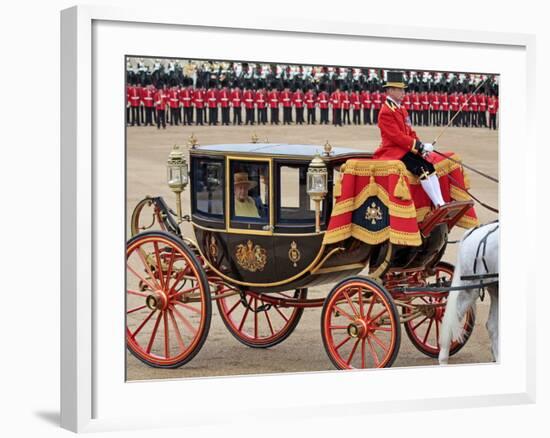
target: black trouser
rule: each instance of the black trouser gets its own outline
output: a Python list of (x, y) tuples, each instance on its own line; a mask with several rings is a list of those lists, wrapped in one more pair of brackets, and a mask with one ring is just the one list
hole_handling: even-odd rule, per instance
[(333, 115), (332, 119), (333, 125), (338, 126), (342, 126), (342, 112), (341, 108), (333, 108)]
[(478, 115), (477, 111), (473, 111), (472, 113), (471, 111), (471, 123), (473, 127), (478, 127)]
[(425, 126), (429, 126), (429, 111), (427, 110), (423, 110), (423, 125)]
[(132, 119), (131, 124), (133, 127), (136, 123), (138, 127), (139, 125), (140, 127), (139, 108), (139, 107), (135, 106), (137, 107), (132, 107)]
[(448, 120), (453, 120), (452, 125), (453, 127), (459, 126), (458, 115), (455, 119), (456, 112), (458, 112), (454, 110), (450, 110), (450, 119)]
[(196, 108), (196, 120), (195, 124), (198, 125), (202, 125), (204, 124), (203, 119), (203, 108)]
[(354, 109), (353, 112), (353, 124), (359, 125), (361, 124), (360, 111), (359, 109)]
[(130, 124), (131, 109), (130, 108), (132, 107), (127, 107), (126, 112), (126, 123), (129, 124)]
[(292, 123), (291, 110), (293, 108), (289, 107), (283, 107), (283, 124), (290, 124)]
[(274, 107), (271, 107), (271, 124), (279, 124), (279, 109)]
[(185, 118), (184, 123), (188, 125), (191, 125), (193, 122), (193, 107), (191, 106), (187, 107), (184, 107), (184, 112)]
[(315, 112), (315, 108), (308, 108), (307, 111), (307, 124), (315, 124), (316, 122)]
[(363, 111), (363, 116), (364, 124), (367, 125), (367, 124), (370, 125), (372, 124), (371, 117), (371, 109), (369, 108), (364, 108)]
[(320, 111), (320, 124), (327, 124), (329, 123), (328, 108), (321, 108)]
[(443, 110), (442, 113), (442, 123), (445, 127), (448, 123), (449, 121), (449, 114), (448, 110)]
[(304, 122), (304, 120), (303, 107), (297, 107), (295, 108), (296, 118), (296, 123), (299, 124), (303, 124)]
[(229, 111), (230, 111), (229, 107), (222, 107), (222, 124), (225, 125), (229, 125), (230, 121), (230, 115)]
[(245, 111), (246, 117), (245, 121), (245, 125), (248, 125), (250, 121), (251, 126), (252, 124), (253, 126), (255, 121), (254, 118), (254, 108), (246, 108)]
[(380, 110), (378, 109), (373, 109), (373, 123), (376, 124), (378, 123), (378, 115)]
[(152, 118), (153, 114), (153, 108), (151, 107), (146, 107), (145, 110), (145, 125), (152, 126), (153, 126), (153, 122)]
[(486, 112), (484, 111), (480, 111), (478, 118), (479, 116), (481, 126), (485, 127), (486, 129), (487, 125), (487, 121)]
[(218, 122), (218, 108), (216, 107), (210, 107), (209, 110), (209, 120), (208, 124), (211, 125), (216, 125)]
[(267, 107), (265, 108), (259, 108), (258, 111), (258, 123), (267, 124), (268, 120), (267, 111)]
[(144, 112), (144, 106), (141, 105), (140, 108), (140, 117), (141, 123), (145, 123)]
[(414, 111), (414, 124), (418, 126), (419, 126), (422, 124), (421, 115), (421, 110), (417, 109), (415, 110)]
[(489, 128), (492, 129), (496, 130), (497, 129), (496, 124), (496, 113), (494, 114), (490, 113), (489, 116)]
[(345, 124), (347, 118), (347, 123), (348, 125), (351, 124), (350, 117), (350, 109), (343, 109), (343, 124)]
[(242, 113), (240, 105), (239, 107), (234, 107), (233, 110), (233, 125), (238, 124), (238, 125), (242, 124)]
[(463, 110), (462, 115), (462, 126), (465, 127), (469, 127), (470, 125), (470, 112), (464, 112)]
[(407, 152), (401, 159), (401, 160), (409, 171), (418, 177), (423, 178), (434, 173), (435, 171), (433, 164), (427, 161), (419, 155), (411, 152)]
[(179, 125), (179, 108), (170, 108), (170, 125)]
[(166, 128), (165, 111), (166, 110), (157, 110), (156, 115), (157, 113), (156, 120), (157, 127), (159, 130), (162, 123), (163, 128)]

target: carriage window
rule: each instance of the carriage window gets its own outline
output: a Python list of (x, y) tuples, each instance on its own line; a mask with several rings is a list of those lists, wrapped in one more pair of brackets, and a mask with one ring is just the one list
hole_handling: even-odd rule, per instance
[(307, 193), (307, 165), (296, 165), (287, 164), (278, 166), (278, 170), (279, 188), (278, 192), (279, 200), (279, 208), (277, 221), (280, 223), (311, 223), (315, 221), (315, 203), (311, 201), (310, 197)]
[(230, 177), (232, 182), (231, 187), (231, 217), (240, 220), (244, 220), (247, 222), (254, 222), (265, 223), (269, 222), (269, 163), (265, 162), (248, 161), (231, 161), (231, 173)]
[(195, 161), (194, 174), (193, 189), (195, 196), (195, 206), (197, 212), (205, 215), (223, 217), (223, 193), (224, 185), (223, 183), (224, 169), (223, 161), (216, 161), (209, 159), (199, 159)]

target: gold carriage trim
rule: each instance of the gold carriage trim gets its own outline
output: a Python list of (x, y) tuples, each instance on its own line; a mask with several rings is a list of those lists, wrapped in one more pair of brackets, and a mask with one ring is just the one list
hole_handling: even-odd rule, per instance
[(354, 197), (338, 203), (334, 206), (332, 213), (333, 216), (342, 214), (356, 210), (371, 196), (377, 196), (380, 201), (387, 207), (392, 216), (403, 218), (412, 218), (417, 217), (417, 213), (413, 204), (403, 205), (391, 201), (388, 193), (384, 187), (375, 182), (371, 182), (363, 188), (359, 194)]
[(235, 250), (235, 255), (237, 262), (242, 268), (251, 272), (262, 271), (267, 263), (267, 251), (259, 245), (256, 245), (249, 239), (246, 244), (239, 244)]
[(348, 238), (353, 237), (367, 244), (374, 245), (382, 243), (388, 240), (393, 244), (399, 245), (416, 246), (421, 245), (422, 241), (419, 232), (409, 233), (397, 231), (388, 226), (380, 231), (370, 231), (356, 224), (350, 223), (346, 225), (335, 229), (325, 234), (323, 245), (339, 242)]

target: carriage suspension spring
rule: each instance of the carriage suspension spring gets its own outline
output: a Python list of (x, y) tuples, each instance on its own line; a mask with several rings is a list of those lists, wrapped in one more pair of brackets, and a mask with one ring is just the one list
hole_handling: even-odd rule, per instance
[(245, 308), (254, 313), (258, 313), (260, 312), (267, 311), (271, 308), (272, 304), (270, 303), (266, 303), (259, 306), (255, 309), (251, 307), (246, 299), (246, 295), (243, 291), (239, 291), (240, 299), (241, 302)]

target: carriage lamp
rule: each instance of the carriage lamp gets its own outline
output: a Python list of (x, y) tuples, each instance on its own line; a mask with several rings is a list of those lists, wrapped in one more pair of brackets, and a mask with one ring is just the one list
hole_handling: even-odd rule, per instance
[(320, 232), (320, 204), (324, 199), (328, 192), (328, 172), (324, 162), (317, 154), (311, 162), (308, 168), (307, 175), (307, 192), (310, 197), (315, 203), (315, 214), (316, 232)]
[(255, 132), (254, 132), (251, 138), (251, 142), (254, 144), (258, 143), (259, 139), (259, 138)]
[(178, 219), (181, 224), (182, 218), (181, 193), (185, 188), (188, 183), (188, 173), (187, 162), (182, 151), (178, 145), (174, 145), (167, 161), (167, 174), (168, 184), (171, 190), (175, 193)]
[(195, 149), (198, 143), (197, 139), (194, 134), (193, 132), (190, 137), (188, 139), (187, 146), (191, 149)]
[(332, 152), (333, 147), (332, 146), (327, 140), (324, 146), (324, 155), (326, 156), (330, 156)]

